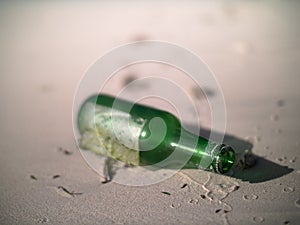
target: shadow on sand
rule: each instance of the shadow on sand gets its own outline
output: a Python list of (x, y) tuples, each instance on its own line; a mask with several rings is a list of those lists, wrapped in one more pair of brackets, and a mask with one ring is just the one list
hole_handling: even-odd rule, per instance
[[(247, 181), (251, 183), (259, 183), (278, 178), (287, 174), (292, 173), (293, 169), (286, 166), (282, 166), (269, 160), (259, 156), (253, 154), (252, 152), (253, 144), (247, 141), (241, 139), (232, 135), (225, 134), (224, 139), (224, 143), (231, 146), (235, 150), (237, 158), (236, 160), (236, 164), (233, 169), (233, 174), (229, 176), (239, 179), (243, 181)], [(242, 161), (247, 151), (249, 156), (251, 156), (252, 164), (247, 168), (240, 166), (241, 159)], [(201, 128), (200, 134), (199, 135), (208, 139), (210, 135), (211, 130)], [(187, 124), (185, 128), (195, 133), (195, 126)], [(213, 134), (217, 136), (221, 135), (221, 133), (215, 132), (213, 130)]]

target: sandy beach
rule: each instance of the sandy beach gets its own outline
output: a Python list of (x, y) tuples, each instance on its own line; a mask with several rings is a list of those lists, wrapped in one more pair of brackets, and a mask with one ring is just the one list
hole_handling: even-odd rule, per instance
[[(299, 1), (251, 1), (227, 2), (223, 1), (149, 2), (130, 1), (125, 3), (120, 1), (108, 2), (79, 2), (30, 2), (0, 2), (0, 9), (0, 87), (1, 100), (0, 119), (0, 224), (223, 224), (298, 224), (300, 220), (300, 157), (299, 86), (300, 80)], [(177, 44), (197, 54), (211, 69), (221, 89), (221, 93), (207, 86), (201, 88), (213, 99), (224, 96), (226, 107), (226, 132), (224, 142), (230, 145), (238, 152), (249, 151), (256, 155), (257, 161), (253, 168), (237, 169), (228, 176), (197, 170), (182, 170), (169, 178), (151, 185), (135, 187), (112, 181), (106, 183), (88, 164), (77, 147), (72, 118), (73, 102), (80, 80), (98, 58), (118, 46), (131, 42), (145, 40), (158, 40)], [(134, 79), (152, 74), (160, 74), (181, 84), (190, 95), (199, 111), (201, 128), (209, 129), (211, 125), (209, 107), (202, 93), (196, 89), (172, 68), (138, 65), (123, 69), (105, 88), (105, 92), (113, 94)], [(138, 89), (133, 89), (133, 94), (154, 88), (152, 82), (146, 82)], [(153, 102), (154, 106), (159, 108), (170, 107), (162, 102)], [(184, 122), (192, 126), (194, 118), (187, 116)]]

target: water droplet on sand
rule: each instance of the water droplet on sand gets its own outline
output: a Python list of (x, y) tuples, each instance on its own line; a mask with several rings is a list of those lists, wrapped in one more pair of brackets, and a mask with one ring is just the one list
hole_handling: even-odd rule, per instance
[(284, 187), (282, 191), (285, 193), (289, 193), (294, 192), (294, 188), (293, 187), (289, 187), (287, 186), (285, 187)]
[(258, 196), (254, 194), (250, 194), (252, 195), (244, 195), (243, 198), (245, 200), (253, 200), (258, 199)]
[(252, 219), (253, 222), (256, 223), (262, 223), (264, 220), (264, 218), (259, 216), (254, 216)]
[(272, 114), (270, 117), (271, 120), (274, 121), (278, 121), (279, 120), (279, 116), (276, 114)]
[(295, 199), (295, 206), (300, 207), (300, 199), (299, 197), (296, 201)]

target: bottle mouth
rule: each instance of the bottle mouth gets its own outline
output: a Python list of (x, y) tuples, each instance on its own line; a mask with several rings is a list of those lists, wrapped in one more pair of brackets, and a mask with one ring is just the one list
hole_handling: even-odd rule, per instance
[(227, 172), (231, 169), (235, 162), (235, 153), (233, 149), (229, 146), (223, 144), (219, 146), (219, 151), (217, 151), (215, 155), (215, 159), (213, 163), (213, 167), (215, 171), (216, 172), (222, 174), (226, 173)]

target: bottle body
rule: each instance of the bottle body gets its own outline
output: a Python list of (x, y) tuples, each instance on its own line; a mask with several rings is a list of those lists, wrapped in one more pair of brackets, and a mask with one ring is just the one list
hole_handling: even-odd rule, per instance
[(80, 141), (80, 147), (84, 149), (91, 150), (101, 155), (105, 155), (132, 165), (157, 165), (161, 167), (166, 167), (175, 162), (181, 163), (184, 159), (184, 168), (198, 168), (207, 170), (211, 170), (218, 173), (224, 173), (228, 171), (234, 163), (235, 157), (234, 151), (228, 146), (211, 142), (199, 136), (193, 134), (185, 130), (181, 125), (180, 121), (171, 113), (154, 108), (130, 102), (107, 95), (98, 95), (90, 98), (85, 101), (80, 110), (78, 117), (78, 127), (82, 137)]

